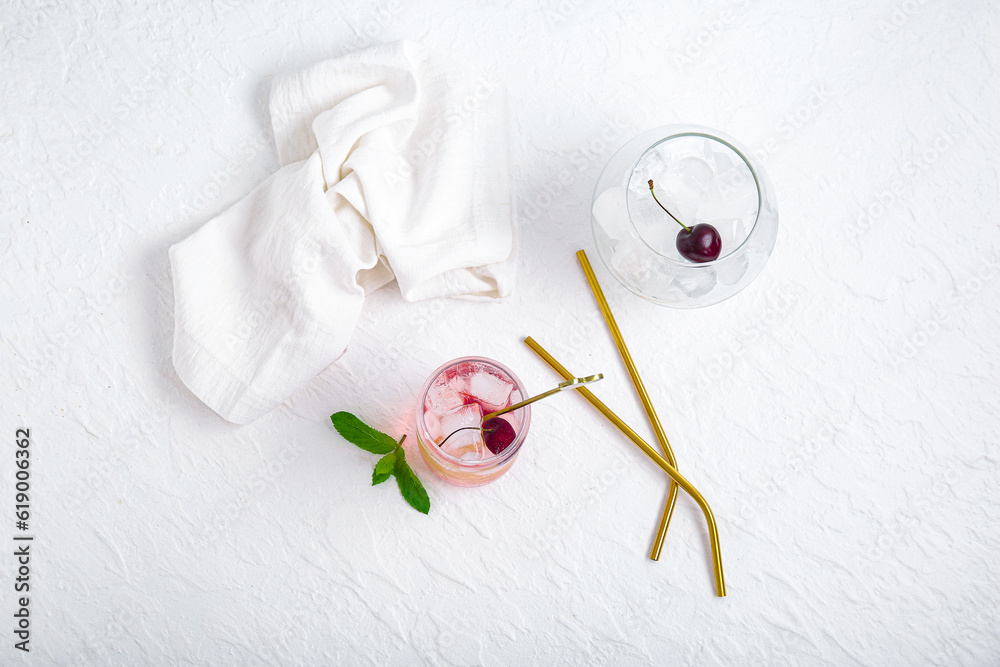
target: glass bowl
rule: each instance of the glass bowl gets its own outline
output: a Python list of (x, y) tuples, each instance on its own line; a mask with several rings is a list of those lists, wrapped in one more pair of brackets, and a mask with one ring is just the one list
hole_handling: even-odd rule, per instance
[[(760, 163), (746, 149), (722, 132), (694, 125), (672, 125), (650, 130), (629, 141), (611, 157), (597, 181), (591, 208), (593, 234), (599, 255), (613, 276), (630, 291), (654, 303), (675, 308), (697, 308), (721, 302), (743, 289), (761, 272), (774, 246), (778, 227), (778, 213), (774, 190)], [(722, 250), (717, 260), (697, 264), (681, 256), (674, 244), (681, 227), (654, 200), (647, 181), (653, 180), (657, 198), (668, 211), (689, 227), (703, 222), (714, 225), (722, 237)]]

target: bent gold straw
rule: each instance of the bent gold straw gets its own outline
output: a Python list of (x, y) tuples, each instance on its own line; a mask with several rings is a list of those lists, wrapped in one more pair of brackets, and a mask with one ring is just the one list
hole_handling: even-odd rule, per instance
[[(616, 345), (644, 408), (649, 421), (660, 444), (666, 459), (672, 467), (677, 468), (676, 459), (646, 390), (601, 288), (584, 250), (580, 250), (577, 254), (578, 259)], [(651, 560), (658, 561), (675, 506), (678, 493), (677, 484), (672, 480), (650, 556)]]
[[(578, 390), (587, 400), (663, 470), (683, 489), (692, 497), (702, 510), (708, 526), (712, 555), (717, 596), (722, 598), (726, 595), (725, 584), (716, 523), (710, 507), (698, 490), (689, 482), (672, 466), (589, 390), (585, 387)], [(524, 342), (564, 379), (569, 379), (575, 377), (535, 341), (529, 335)]]

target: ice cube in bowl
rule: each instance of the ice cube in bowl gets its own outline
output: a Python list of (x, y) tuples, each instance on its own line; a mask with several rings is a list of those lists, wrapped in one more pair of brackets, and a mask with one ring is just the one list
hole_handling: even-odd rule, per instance
[(447, 379), (443, 379), (434, 383), (428, 390), (427, 396), (424, 403), (425, 410), (431, 411), (438, 417), (465, 403), (462, 394), (454, 390)]
[(481, 372), (477, 373), (470, 378), (465, 396), (466, 402), (478, 402), (482, 407), (483, 413), (487, 414), (501, 409), (508, 406), (514, 385), (484, 367)]

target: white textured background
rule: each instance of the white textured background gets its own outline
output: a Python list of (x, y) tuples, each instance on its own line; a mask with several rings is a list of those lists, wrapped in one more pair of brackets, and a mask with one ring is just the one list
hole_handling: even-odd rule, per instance
[[(997, 454), (1000, 251), (998, 225), (1000, 7), (972, 1), (614, 3), (566, 0), (519, 4), (366, 2), (70, 3), (5, 1), (0, 14), (0, 369), (0, 586), (0, 664), (567, 664), (997, 665), (1000, 661), (1000, 461)], [(271, 76), (368, 44), (411, 38), (467, 62), (509, 91), (511, 143), (522, 238), (519, 288), (502, 304), (404, 303), (393, 285), (369, 300), (351, 348), (314, 390), (246, 428), (226, 424), (184, 389), (171, 368), (172, 302), (167, 250), (277, 169), (265, 107)], [(531, 334), (576, 372), (610, 376), (594, 390), (652, 441), (652, 436), (573, 255), (587, 248), (686, 473), (710, 501), (719, 521), (729, 597), (714, 597), (705, 528), (695, 504), (682, 495), (661, 562), (646, 559), (666, 487), (663, 475), (576, 395), (536, 405), (529, 442), (511, 473), (493, 486), (469, 490), (444, 485), (411, 453), (433, 503), (427, 518), (407, 508), (392, 485), (368, 488), (374, 458), (339, 439), (326, 416), (346, 408), (394, 435), (408, 430), (415, 393), (431, 369), (460, 353), (492, 356), (513, 367), (532, 390), (548, 389), (558, 378), (520, 342)], [(632, 135), (674, 121), (722, 129), (759, 152), (776, 187), (781, 217), (778, 244), (763, 274), (737, 298), (700, 311), (672, 311), (643, 302), (612, 282), (592, 247), (588, 211), (592, 187), (608, 156)], [(13, 649), (14, 430), (32, 433), (32, 653)]]

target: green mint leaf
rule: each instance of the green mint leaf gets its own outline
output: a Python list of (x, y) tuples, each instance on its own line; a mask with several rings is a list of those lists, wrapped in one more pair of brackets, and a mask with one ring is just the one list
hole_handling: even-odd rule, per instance
[(348, 441), (366, 451), (376, 454), (388, 454), (394, 451), (396, 446), (395, 440), (388, 435), (372, 428), (350, 413), (341, 411), (331, 415), (331, 420), (338, 433)]
[(428, 514), (430, 506), (430, 500), (423, 486), (405, 460), (405, 455), (400, 447), (396, 459), (394, 472), (401, 495), (417, 511)]
[(374, 467), (372, 479), (372, 486), (386, 482), (393, 473), (396, 465), (397, 453), (393, 451), (381, 458)]

